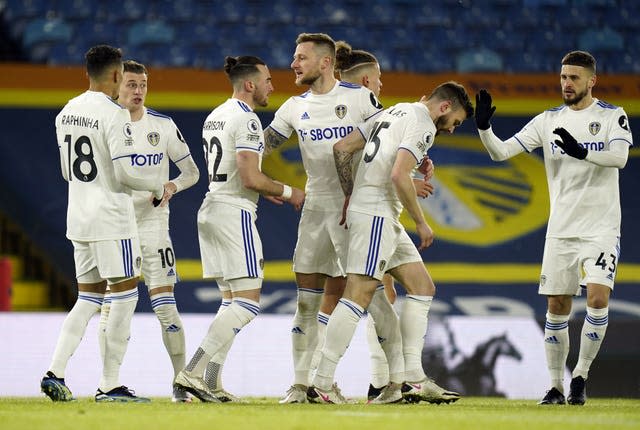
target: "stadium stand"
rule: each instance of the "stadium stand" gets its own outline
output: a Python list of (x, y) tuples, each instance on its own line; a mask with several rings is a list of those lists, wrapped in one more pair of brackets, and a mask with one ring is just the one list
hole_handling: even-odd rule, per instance
[[(373, 51), (380, 57), (383, 69), (424, 73), (459, 71), (547, 72), (554, 69), (560, 55), (569, 49), (582, 48), (605, 54), (606, 73), (640, 73), (640, 61), (636, 60), (640, 49), (636, 36), (640, 23), (640, 2), (625, 0), (443, 0), (436, 2), (423, 2), (416, 0), (331, 0), (301, 7), (294, 0), (214, 2), (199, 0), (153, 0), (148, 2), (124, 1), (117, 9), (97, 0), (7, 0), (0, 3), (0, 19), (12, 40), (22, 46), (24, 51), (19, 57), (46, 64), (81, 64), (82, 58), (76, 54), (98, 41), (124, 46), (126, 55), (146, 60), (149, 65), (159, 67), (189, 67), (220, 69), (219, 61), (211, 61), (211, 53), (250, 52), (267, 59), (272, 68), (288, 68), (290, 61), (290, 47), (297, 34), (303, 31), (325, 31), (335, 38), (348, 40), (352, 45)], [(32, 42), (44, 33), (56, 37), (44, 45)], [(41, 31), (43, 21), (51, 31)], [(609, 55), (613, 51), (621, 52), (619, 56)]]

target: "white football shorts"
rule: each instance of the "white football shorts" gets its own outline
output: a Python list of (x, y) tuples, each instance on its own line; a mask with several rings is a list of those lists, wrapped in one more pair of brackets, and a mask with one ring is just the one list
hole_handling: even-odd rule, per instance
[(105, 280), (121, 280), (140, 276), (142, 258), (138, 236), (127, 239), (110, 240), (89, 242), (79, 241), (73, 241), (76, 278), (79, 283), (96, 283)]
[(150, 291), (153, 288), (168, 286), (174, 286), (177, 280), (175, 263), (176, 261), (171, 239), (168, 231), (139, 231), (142, 256), (142, 264), (141, 271), (144, 278), (144, 282)]
[(400, 222), (391, 218), (375, 216), (353, 211), (348, 211), (349, 239), (347, 273), (366, 275), (381, 281), (385, 272), (404, 264), (416, 262), (422, 263), (422, 259), (415, 245)]
[(198, 213), (198, 234), (204, 278), (222, 278), (226, 280), (241, 278), (263, 278), (263, 267), (264, 263), (262, 245), (255, 223), (255, 212), (249, 211), (230, 204), (205, 200)]
[(293, 272), (306, 274), (317, 273), (325, 274), (331, 277), (345, 276), (344, 265), (347, 248), (348, 233), (344, 226), (339, 224), (341, 217), (341, 211), (316, 211), (303, 208), (299, 224), (297, 241), (293, 258)]
[(539, 288), (538, 293), (544, 295), (580, 295), (580, 287), (591, 283), (605, 285), (613, 290), (620, 253), (620, 244), (619, 237), (612, 236), (589, 238), (547, 238), (545, 243)]

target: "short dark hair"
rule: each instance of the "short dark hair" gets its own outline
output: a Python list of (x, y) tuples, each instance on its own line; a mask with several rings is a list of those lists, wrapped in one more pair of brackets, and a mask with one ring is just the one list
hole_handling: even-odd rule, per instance
[(235, 85), (240, 82), (259, 72), (257, 65), (267, 65), (264, 61), (258, 57), (254, 56), (236, 56), (238, 57), (225, 56), (224, 70), (233, 85)]
[(594, 75), (596, 72), (596, 61), (594, 57), (588, 52), (584, 51), (573, 51), (566, 54), (563, 58), (561, 62), (562, 65), (567, 65), (580, 66), (590, 70)]
[(354, 50), (351, 45), (344, 41), (335, 41), (336, 51), (336, 59), (335, 70), (341, 73), (347, 72), (358, 66), (365, 65), (377, 64), (378, 62), (375, 56), (369, 52), (362, 50)]
[(106, 45), (98, 45), (89, 49), (85, 54), (86, 66), (87, 72), (90, 78), (100, 78), (105, 71), (110, 67), (122, 64), (122, 53), (121, 49)]
[(436, 98), (439, 100), (450, 100), (452, 103), (452, 109), (454, 110), (461, 106), (465, 110), (467, 119), (468, 118), (474, 115), (474, 109), (464, 86), (454, 81), (449, 81), (444, 83), (443, 83), (436, 87), (428, 98), (429, 99)]
[(138, 74), (143, 74), (148, 75), (147, 69), (144, 65), (144, 64), (137, 62), (133, 60), (127, 60), (123, 62), (124, 70), (124, 72), (128, 72)]
[(315, 45), (326, 50), (328, 55), (330, 55), (332, 59), (335, 59), (336, 52), (336, 44), (334, 40), (328, 34), (322, 33), (302, 33), (298, 35), (296, 41), (296, 45), (307, 42), (311, 42)]

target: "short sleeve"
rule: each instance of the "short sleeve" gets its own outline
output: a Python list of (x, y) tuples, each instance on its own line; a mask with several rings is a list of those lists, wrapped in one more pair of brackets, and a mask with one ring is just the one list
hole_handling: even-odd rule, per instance
[(435, 127), (431, 126), (427, 123), (423, 121), (417, 121), (415, 114), (407, 117), (407, 121), (404, 134), (400, 143), (399, 148), (402, 148), (412, 153), (416, 159), (417, 163), (421, 162), (426, 155), (428, 150), (433, 144), (435, 136)]
[(235, 136), (235, 145), (236, 151), (247, 150), (262, 153), (264, 149), (264, 137), (262, 128), (258, 117), (254, 112), (249, 112), (245, 115), (240, 116), (236, 125)]
[(169, 133), (170, 138), (168, 143), (167, 150), (170, 159), (175, 163), (190, 155), (190, 150), (184, 138), (179, 129), (172, 119), (170, 120), (169, 127), (170, 128)]
[(105, 129), (106, 136), (105, 137), (107, 141), (112, 160), (132, 155), (134, 152), (134, 144), (133, 131), (131, 123), (130, 112), (126, 109), (122, 108), (114, 111), (114, 115), (112, 116)]
[(541, 113), (535, 117), (518, 132), (513, 136), (527, 152), (530, 152), (537, 148), (541, 147), (543, 144), (543, 129), (545, 114)]
[(290, 97), (275, 113), (274, 118), (269, 126), (271, 128), (276, 132), (282, 136), (286, 138), (290, 137), (294, 130), (292, 126), (292, 121), (290, 120), (292, 107), (292, 100)]

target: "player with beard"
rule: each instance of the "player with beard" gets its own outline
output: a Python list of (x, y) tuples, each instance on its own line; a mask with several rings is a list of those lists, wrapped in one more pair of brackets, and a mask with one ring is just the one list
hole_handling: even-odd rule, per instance
[[(366, 310), (373, 312), (372, 300), (384, 273), (390, 273), (407, 291), (399, 321), (389, 321), (380, 328), (402, 332), (401, 343), (383, 346), (389, 363), (390, 382), (371, 403), (395, 403), (405, 399), (409, 401), (450, 402), (459, 399), (458, 393), (446, 393), (444, 398), (433, 388), (434, 383), (424, 373), (421, 360), (429, 309), (436, 289), (418, 251), (429, 247), (435, 237), (425, 218), (418, 201), (412, 177), (415, 170), (423, 161), (437, 134), (444, 132), (451, 133), (469, 116), (474, 112), (464, 87), (454, 82), (447, 82), (438, 86), (429, 97), (424, 96), (416, 103), (400, 103), (387, 109), (375, 118), (375, 122), (362, 125), (360, 129), (368, 138), (358, 167), (347, 214), (349, 229), (346, 290), (328, 321), (326, 340), (322, 349), (322, 354), (309, 396), (319, 403), (346, 403), (333, 389), (335, 371), (353, 336), (356, 326)], [(403, 208), (414, 220), (420, 243), (417, 249), (399, 220)], [(401, 348), (404, 360), (394, 360), (395, 355), (386, 351)], [(378, 322), (377, 311), (373, 319)], [(403, 391), (403, 381), (408, 389)]]
[[(298, 36), (293, 61), (291, 67), (295, 73), (295, 81), (298, 86), (308, 86), (309, 90), (301, 95), (289, 98), (277, 111), (273, 121), (265, 131), (266, 152), (271, 151), (286, 141), (292, 133), (296, 132), (303, 163), (307, 175), (306, 198), (299, 225), (293, 264), (298, 290), (297, 308), (292, 327), (292, 350), (294, 369), (294, 383), (280, 403), (299, 403), (307, 401), (306, 391), (309, 385), (309, 376), (313, 354), (317, 344), (318, 314), (323, 293), (340, 297), (344, 288), (344, 272), (347, 232), (340, 224), (344, 197), (336, 172), (332, 150), (333, 144), (383, 108), (371, 91), (358, 85), (340, 81), (335, 78), (336, 47), (332, 37), (322, 33), (303, 33)], [(336, 278), (327, 285), (335, 291), (324, 290), (326, 278)]]
[(495, 162), (505, 160), (520, 153), (542, 147), (550, 199), (550, 211), (540, 277), (539, 294), (547, 296), (547, 309), (544, 338), (544, 345), (552, 387), (540, 401), (540, 405), (565, 404), (563, 381), (569, 346), (568, 322), (572, 306), (572, 296), (580, 294), (582, 288), (587, 290), (586, 315), (581, 334), (578, 361), (573, 371), (567, 403), (582, 406), (586, 400), (586, 382), (590, 367), (599, 350), (608, 325), (608, 303), (613, 287), (620, 254), (620, 233), (621, 213), (618, 177), (627, 160), (632, 138), (627, 116), (623, 108), (611, 105), (592, 96), (592, 90), (596, 83), (596, 61), (592, 55), (583, 51), (573, 51), (565, 55), (561, 62), (560, 81), (564, 105), (550, 109), (538, 115), (510, 139), (503, 141), (494, 135), (489, 121), (495, 110), (489, 93), (482, 89), (476, 97), (476, 122), (482, 142)]

